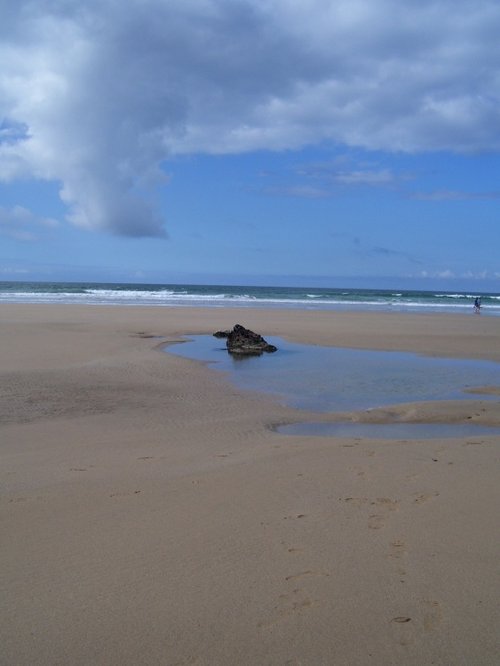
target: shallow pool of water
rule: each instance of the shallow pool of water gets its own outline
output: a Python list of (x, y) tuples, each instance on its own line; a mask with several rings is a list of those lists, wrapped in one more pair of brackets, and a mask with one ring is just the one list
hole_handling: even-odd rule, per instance
[(303, 435), (330, 436), (369, 439), (395, 439), (393, 440), (446, 438), (461, 437), (475, 437), (491, 435), (500, 435), (500, 428), (468, 424), (416, 423), (396, 423), (382, 424), (350, 423), (301, 423), (281, 426), (276, 429), (280, 434), (295, 435)]
[(295, 344), (276, 338), (265, 338), (279, 348), (277, 352), (256, 357), (241, 357), (228, 355), (224, 340), (205, 335), (191, 337), (188, 342), (167, 346), (166, 352), (211, 363), (215, 369), (228, 373), (230, 380), (240, 387), (276, 395), (287, 405), (306, 410), (326, 412), (354, 411), (408, 402), (470, 398), (466, 391), (471, 388), (499, 384), (500, 365), (495, 362), (427, 357), (410, 353), (361, 350)]

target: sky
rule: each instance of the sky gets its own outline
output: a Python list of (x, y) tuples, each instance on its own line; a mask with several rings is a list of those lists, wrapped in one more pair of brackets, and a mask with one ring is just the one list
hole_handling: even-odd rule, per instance
[(500, 2), (494, 0), (270, 0), (13, 0), (0, 1), (0, 280), (88, 281), (440, 288), (500, 292)]

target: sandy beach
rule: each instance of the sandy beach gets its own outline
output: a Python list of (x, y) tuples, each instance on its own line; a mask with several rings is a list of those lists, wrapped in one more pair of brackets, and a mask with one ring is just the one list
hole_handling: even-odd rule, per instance
[[(279, 435), (270, 428), (277, 423), (290, 423), (318, 416), (299, 413), (267, 397), (239, 389), (204, 364), (164, 353), (161, 346), (190, 334), (208, 333), (240, 323), (263, 334), (309, 344), (418, 352), (429, 355), (500, 361), (500, 317), (284, 310), (159, 308), (4, 304), (0, 306), (1, 597), (0, 664), (7, 666), (49, 665), (282, 666), (493, 665), (498, 663), (498, 575), (499, 437), (487, 436), (424, 440), (385, 440)], [(466, 400), (404, 405), (350, 417), (356, 419), (458, 422), (500, 425), (500, 402), (478, 392)]]

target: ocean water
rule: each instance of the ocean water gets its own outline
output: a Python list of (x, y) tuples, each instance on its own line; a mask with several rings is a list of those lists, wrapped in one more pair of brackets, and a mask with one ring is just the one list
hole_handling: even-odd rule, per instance
[[(362, 310), (408, 312), (431, 312), (472, 313), (474, 300), (478, 294), (464, 292), (385, 290), (325, 288), (273, 287), (163, 284), (121, 284), (70, 282), (0, 282), (0, 302), (31, 303), (56, 303), (79, 304), (178, 307), (190, 306), (224, 308), (232, 307), (293, 308), (312, 310)], [(482, 315), (500, 315), (500, 293), (482, 294)]]

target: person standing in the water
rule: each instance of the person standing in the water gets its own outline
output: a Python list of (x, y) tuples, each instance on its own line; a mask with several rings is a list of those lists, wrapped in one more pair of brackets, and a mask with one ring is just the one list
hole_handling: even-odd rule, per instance
[(481, 305), (481, 298), (477, 296), (474, 302), (474, 311), (477, 315), (478, 314), (480, 313)]

